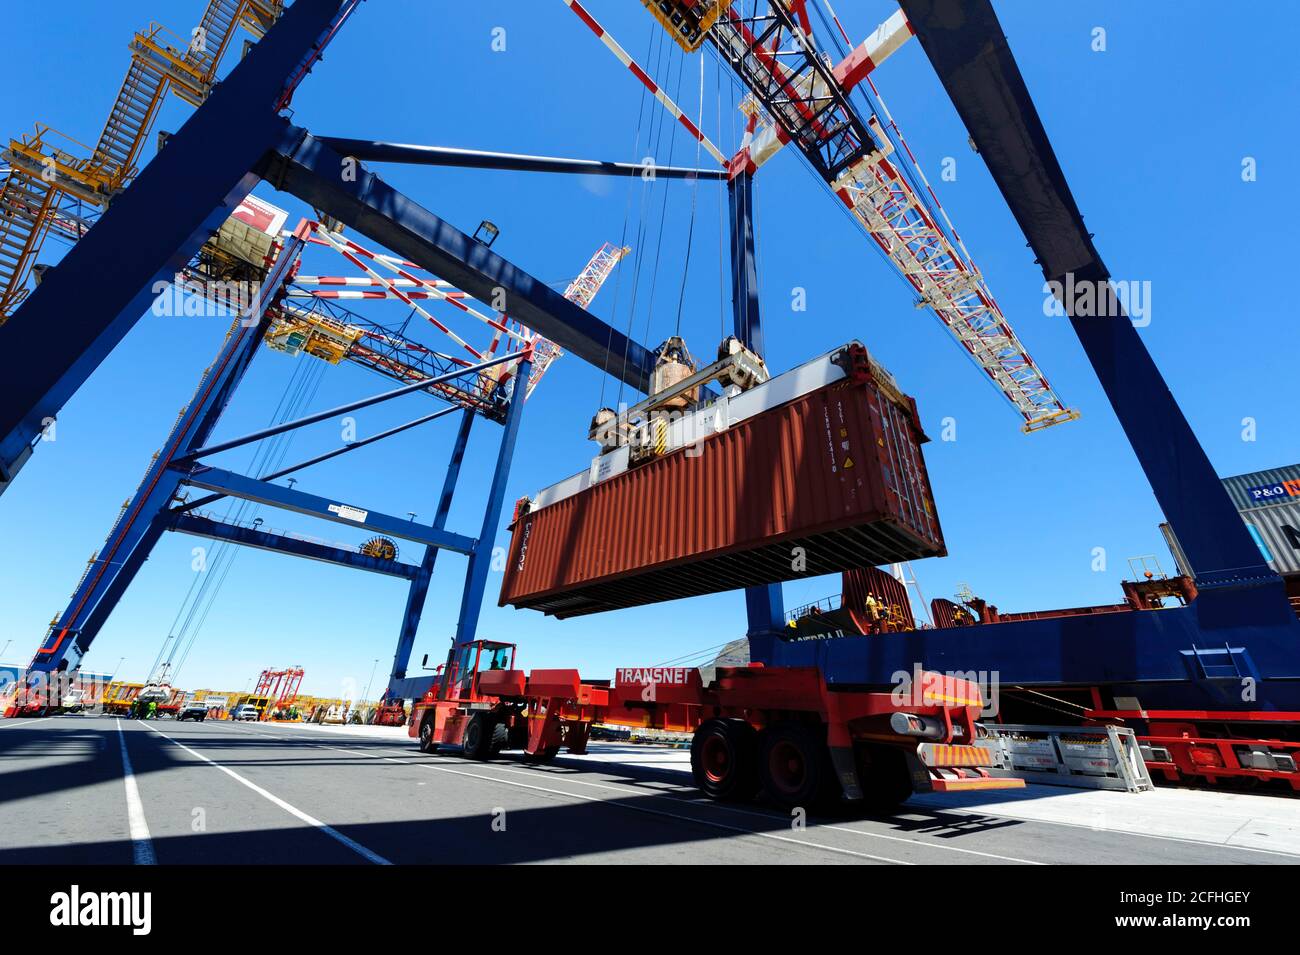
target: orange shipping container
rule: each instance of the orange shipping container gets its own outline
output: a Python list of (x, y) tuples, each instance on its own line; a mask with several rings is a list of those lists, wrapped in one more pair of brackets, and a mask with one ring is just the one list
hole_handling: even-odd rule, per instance
[[(835, 366), (827, 383), (707, 435), (696, 446), (677, 449), (531, 510), (520, 502), (499, 602), (565, 617), (831, 573), (865, 566), (943, 555), (945, 550), (920, 447), (925, 442), (914, 404), (855, 342), (823, 360)], [(777, 378), (744, 395), (757, 401), (761, 388), (781, 395)]]

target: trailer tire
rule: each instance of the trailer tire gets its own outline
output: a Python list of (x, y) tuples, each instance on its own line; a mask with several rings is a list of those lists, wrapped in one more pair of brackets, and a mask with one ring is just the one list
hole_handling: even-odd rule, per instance
[(433, 736), (434, 726), (433, 713), (425, 715), (421, 723), (419, 733), (419, 750), (424, 753), (429, 754), (435, 753), (438, 749), (438, 745), (434, 740)]
[(480, 712), (473, 716), (466, 727), (462, 739), (462, 754), (470, 759), (485, 760), (491, 755), (491, 748), (494, 734), (493, 727), (494, 722), (488, 714)]
[(914, 793), (906, 756), (901, 748), (885, 744), (859, 744), (855, 749), (855, 758), (863, 796), (862, 809), (871, 814), (891, 814)]
[(821, 808), (827, 805), (836, 789), (836, 780), (825, 738), (824, 728), (815, 729), (800, 723), (784, 723), (767, 729), (759, 734), (759, 774), (763, 791), (769, 799), (787, 808)]
[(698, 727), (692, 738), (690, 753), (691, 769), (697, 787), (709, 798), (721, 801), (746, 801), (753, 798), (759, 790), (757, 735), (751, 726), (742, 719), (708, 719)]

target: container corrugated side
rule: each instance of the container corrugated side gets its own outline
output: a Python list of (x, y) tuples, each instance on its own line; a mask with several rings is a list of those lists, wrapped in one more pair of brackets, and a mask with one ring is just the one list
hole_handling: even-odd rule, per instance
[(925, 438), (915, 419), (915, 404), (868, 378), (840, 380), (706, 438), (697, 447), (678, 450), (516, 519), (500, 602), (564, 617), (945, 554), (943, 540), (920, 447)]

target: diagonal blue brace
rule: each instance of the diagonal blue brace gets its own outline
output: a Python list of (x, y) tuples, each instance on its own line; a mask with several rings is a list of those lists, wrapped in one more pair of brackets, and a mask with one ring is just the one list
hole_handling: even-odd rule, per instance
[(198, 458), (211, 455), (281, 434), (311, 424), (330, 419), (402, 396), (427, 389), (431, 386), (509, 362), (517, 360), (522, 353), (510, 353), (436, 377), (412, 382), (395, 389), (318, 412), (189, 452), (185, 457), (176, 459), (177, 463), (186, 463)]
[(484, 302), (496, 305), (504, 295), (501, 311), (556, 343), (570, 353), (611, 374), (643, 393), (648, 390), (654, 358), (645, 348), (432, 213), (382, 181), (378, 176), (330, 148), (305, 130), (293, 128), (256, 168), (273, 187), (286, 191)]
[(0, 405), (0, 494), (6, 489), (60, 409), (150, 307), (164, 283), (169, 283), (259, 181), (251, 171), (263, 154), (281, 139), (288, 125), (277, 106), (290, 79), (338, 17), (347, 0), (297, 0), (175, 134), (78, 243), (44, 277), (21, 306), (0, 329), (0, 377), (6, 393)]
[(476, 545), (473, 539), (444, 530), (425, 526), (413, 521), (358, 507), (217, 468), (204, 468), (185, 476), (184, 483), (208, 490), (348, 526), (355, 527), (465, 554), (471, 553)]

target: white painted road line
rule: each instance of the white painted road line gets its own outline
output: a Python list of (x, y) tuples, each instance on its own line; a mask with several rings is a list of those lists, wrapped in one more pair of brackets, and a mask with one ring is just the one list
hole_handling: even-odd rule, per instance
[(142, 803), (130, 760), (120, 719), (116, 720), (123, 765), (129, 832), (132, 843), (133, 861), (136, 865), (156, 865), (156, 859)]
[(49, 720), (50, 716), (36, 719), (14, 718), (10, 721), (0, 725), (0, 728), (19, 728), (32, 725)]
[[(817, 829), (848, 833), (859, 836), (873, 838), (927, 848), (979, 856), (1005, 862), (1029, 865), (1048, 865), (1048, 863), (943, 844), (862, 830), (818, 821), (814, 823)], [(781, 816), (770, 812), (711, 801), (703, 805), (722, 811), (771, 819), (785, 819)], [(589, 782), (566, 776), (564, 780), (568, 783), (633, 794), (633, 789), (627, 785)], [(520, 770), (492, 763), (492, 769), (518, 774), (533, 772), (533, 770)], [(681, 797), (657, 794), (651, 797), (687, 801)], [(644, 796), (643, 792), (635, 794)]]
[(218, 769), (283, 810), (339, 842), (369, 861), (378, 865), (392, 865), (390, 861), (323, 822), (295, 807), (225, 766), (187, 746), (145, 722), (144, 727), (162, 737), (191, 755)]
[[(656, 816), (670, 818), (700, 826), (709, 827), (786, 843), (805, 848), (815, 849), (889, 864), (910, 865), (914, 863), (809, 841), (805, 839), (784, 836), (652, 808), (608, 801), (595, 796), (530, 784), (521, 783), (499, 777), (453, 769), (416, 760), (376, 755), (315, 742), (309, 738), (298, 736), (292, 738), (320, 748), (368, 758), (408, 765), (443, 773), (476, 779), (514, 788), (536, 791)], [(264, 734), (273, 736), (277, 733)]]

